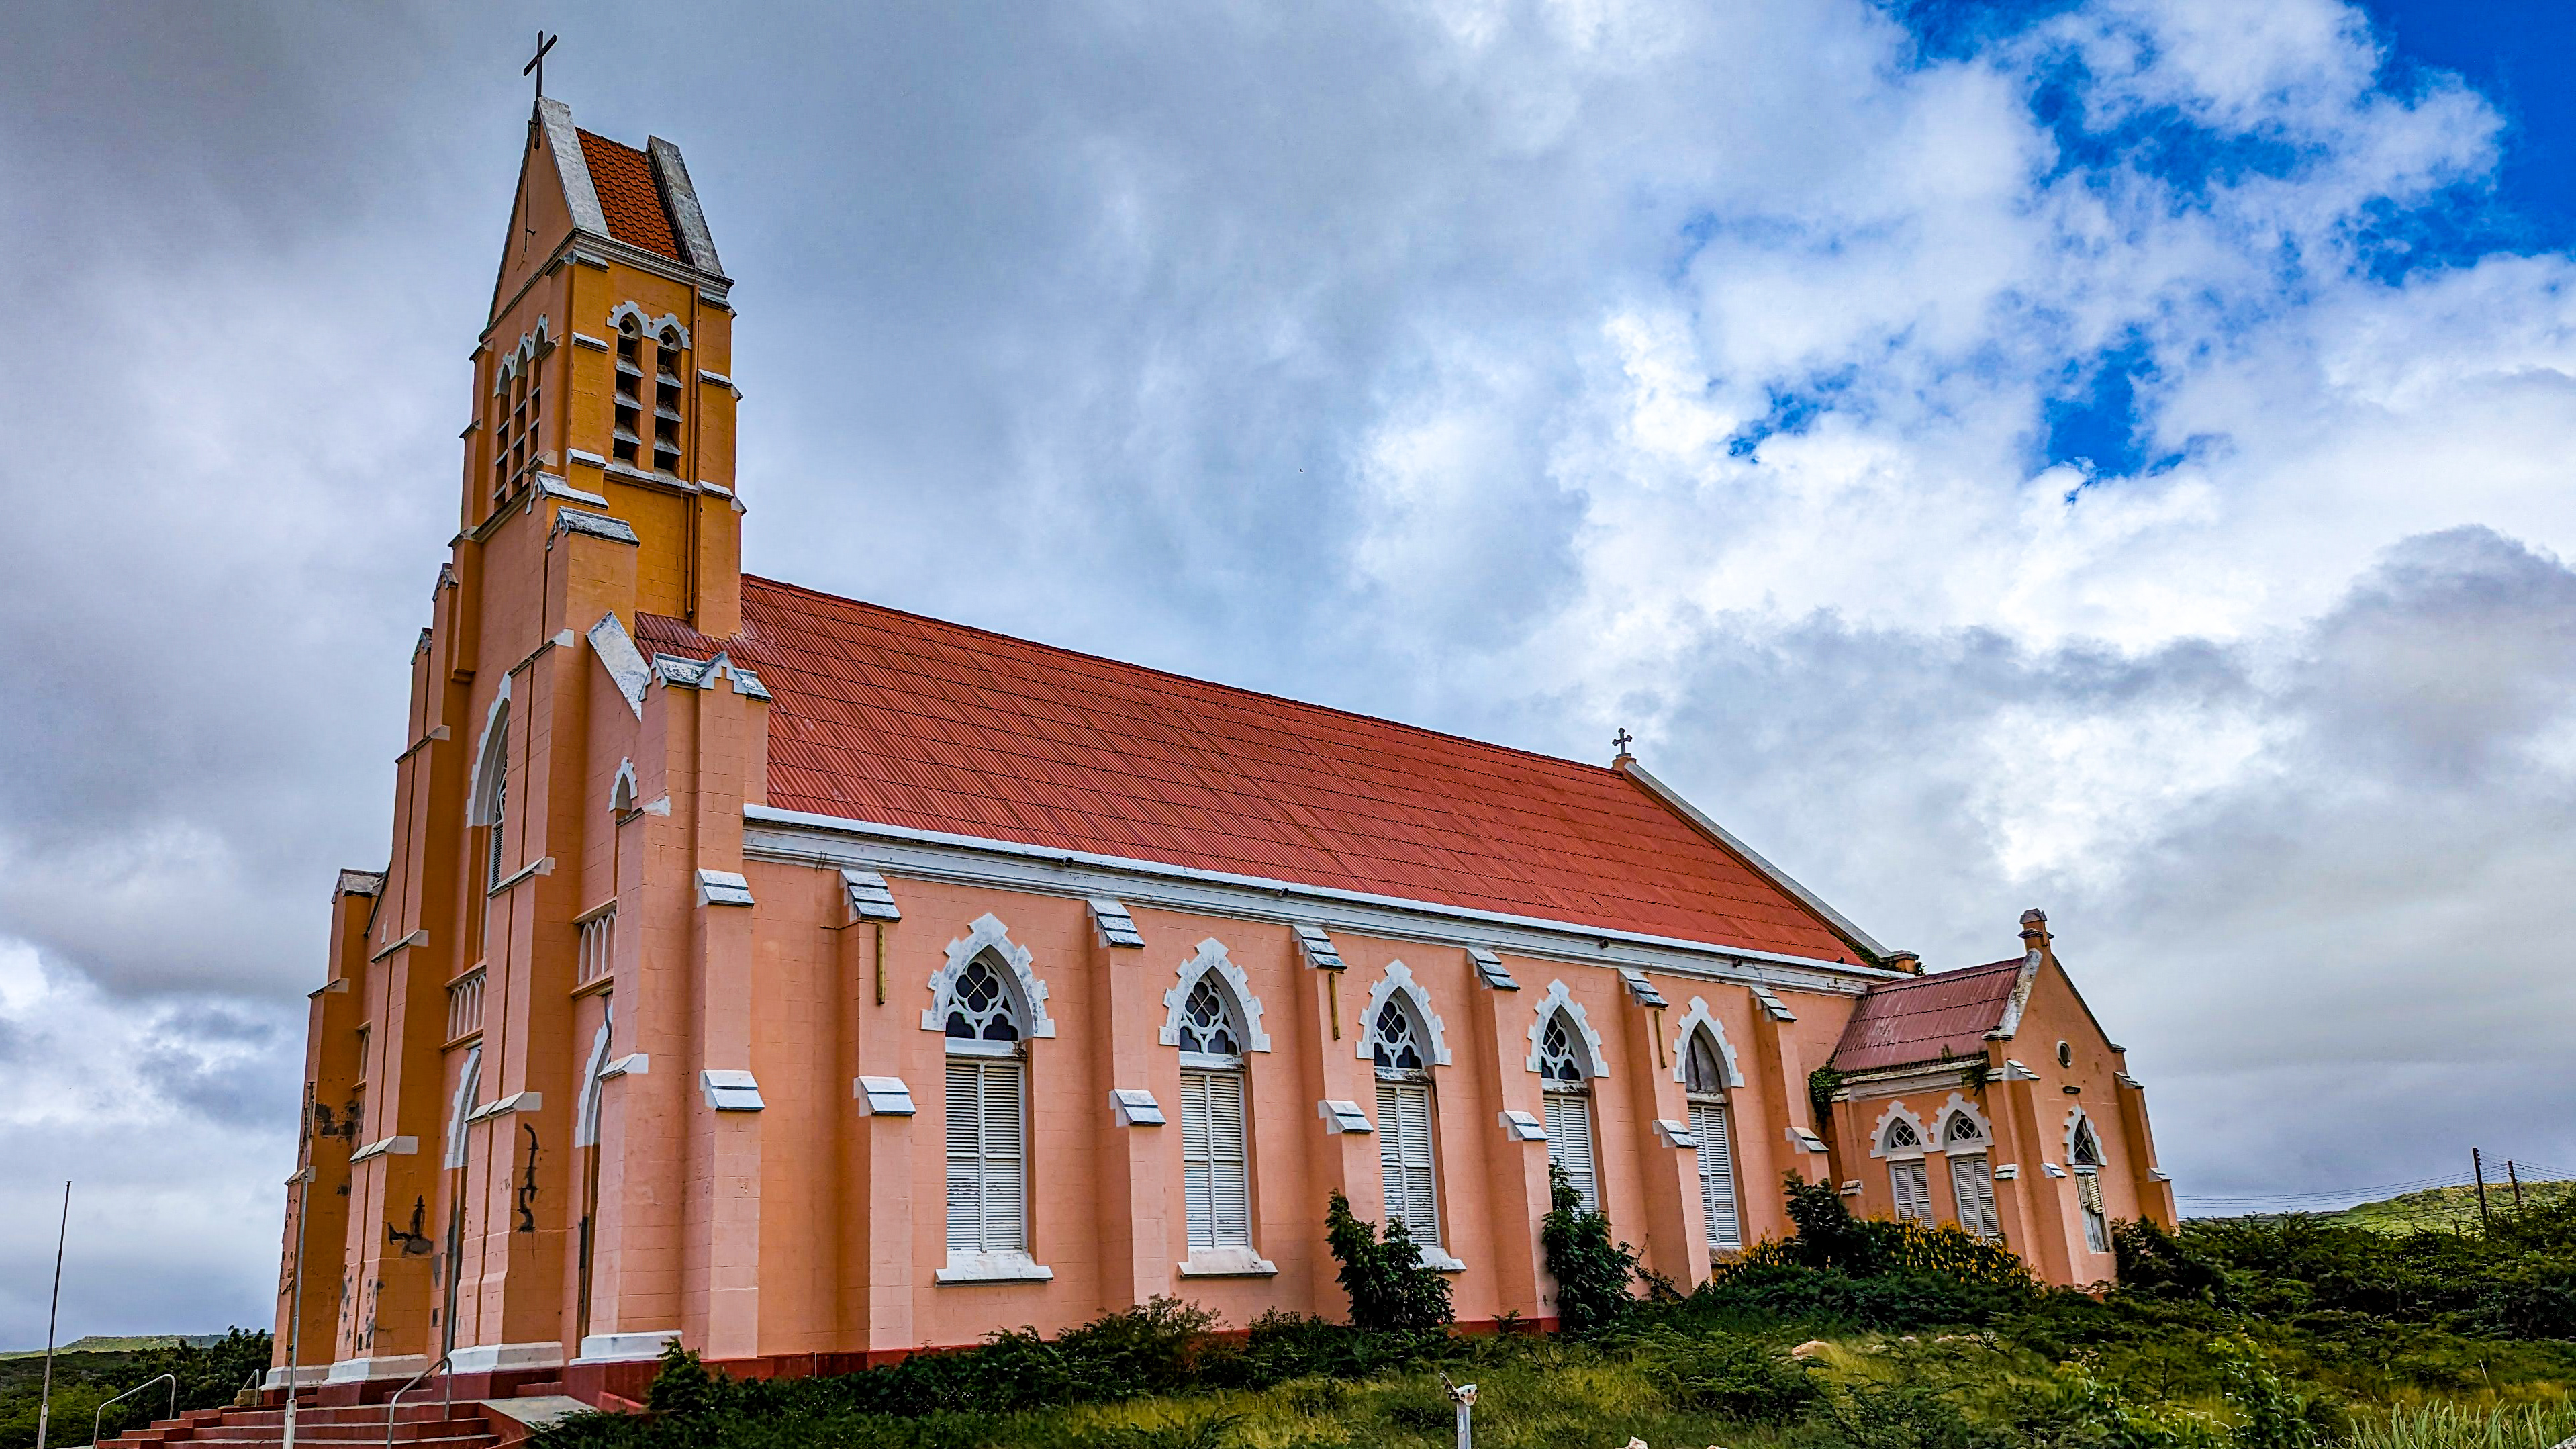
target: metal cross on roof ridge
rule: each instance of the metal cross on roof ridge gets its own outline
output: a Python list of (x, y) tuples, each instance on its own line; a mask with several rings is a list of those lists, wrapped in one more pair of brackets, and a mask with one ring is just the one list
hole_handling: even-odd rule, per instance
[(1635, 737), (1622, 726), (1614, 736), (1614, 746), (1619, 754), (1624, 755), (1628, 753), (1628, 747), (1633, 741)]
[(534, 55), (523, 69), (523, 76), (533, 75), (535, 79), (535, 92), (538, 99), (543, 99), (543, 62), (546, 55), (560, 39), (559, 33), (549, 37), (540, 26), (537, 33), (537, 47)]

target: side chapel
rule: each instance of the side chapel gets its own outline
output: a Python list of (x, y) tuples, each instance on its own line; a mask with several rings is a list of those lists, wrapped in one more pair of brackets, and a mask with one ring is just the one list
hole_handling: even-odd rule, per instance
[(534, 113), (488, 322), (473, 353), (460, 522), (415, 651), (388, 866), (339, 875), (326, 982), (311, 995), (302, 1191), (291, 1192), (273, 1374), (355, 1403), (442, 1361), (489, 1392), (556, 1382), (579, 1396), (635, 1391), (668, 1338), (746, 1373), (843, 1369), (1024, 1324), (1052, 1332), (1163, 1294), (1198, 1301), (1239, 1327), (1268, 1309), (1345, 1313), (1321, 1226), (1328, 1193), (1413, 1229), (1469, 1325), (1554, 1318), (1538, 1233), (1554, 1161), (1657, 1273), (1687, 1288), (1742, 1245), (1786, 1232), (1782, 1176), (1837, 1182), (1859, 1212), (1955, 1223), (2009, 1245), (2055, 1283), (2111, 1278), (2110, 1222), (2175, 1217), (2139, 1086), (2059, 965), (2037, 911), (2014, 958), (1939, 974), (1878, 943), (1622, 753), (1599, 768), (1158, 672), (742, 574), (730, 285), (678, 148), (608, 141), (547, 98)]

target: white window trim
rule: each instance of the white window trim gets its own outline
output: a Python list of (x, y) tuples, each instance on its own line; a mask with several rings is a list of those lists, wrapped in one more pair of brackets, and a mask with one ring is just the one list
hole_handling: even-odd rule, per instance
[(499, 757), (506, 748), (506, 729), (510, 699), (509, 675), (504, 673), (475, 748), (475, 774), (469, 791), (468, 825), (487, 825), (492, 823), (492, 794), (498, 766), (506, 763)]
[(1193, 1248), (1187, 1259), (1175, 1265), (1179, 1276), (1188, 1278), (1275, 1277), (1279, 1271), (1275, 1263), (1263, 1258), (1251, 1247), (1236, 1246), (1212, 1248)]
[(1003, 973), (1006, 983), (1017, 994), (1025, 1039), (1054, 1038), (1056, 1026), (1046, 1011), (1048, 987), (1032, 968), (1033, 954), (1010, 939), (1007, 925), (989, 912), (972, 923), (968, 935), (948, 943), (943, 964), (929, 976), (928, 987), (933, 1002), (921, 1015), (922, 1030), (944, 1034), (946, 1017), (952, 1002), (956, 983), (973, 960), (988, 953), (1009, 969)]
[(1159, 1040), (1164, 1046), (1180, 1045), (1183, 1015), (1189, 995), (1202, 977), (1213, 973), (1219, 979), (1220, 989), (1229, 993), (1244, 1035), (1246, 1052), (1271, 1052), (1271, 1041), (1263, 1026), (1263, 1006), (1240, 967), (1232, 962), (1223, 943), (1213, 936), (1199, 943), (1194, 954), (1178, 965), (1176, 985), (1165, 995), (1167, 1014)]
[(1717, 1049), (1725, 1076), (1725, 1086), (1732, 1091), (1744, 1087), (1736, 1053), (1720, 1021), (1713, 1015), (1704, 997), (1694, 996), (1690, 1000), (1672, 1042), (1673, 1058), (1673, 1080), (1686, 1084), (1687, 1048), (1692, 1032), (1701, 1026), (1707, 1029)]
[(447, 1144), (443, 1167), (449, 1170), (466, 1166), (468, 1127), (475, 1111), (475, 1099), (479, 1094), (483, 1047), (478, 1040), (469, 1048), (461, 1066), (459, 1080), (452, 1105)]
[[(1893, 1101), (1877, 1120), (1871, 1131), (1870, 1157), (1884, 1159), (1893, 1158), (1902, 1159), (1918, 1158), (1928, 1154), (1933, 1141), (1922, 1119), (1900, 1101)], [(1902, 1119), (1912, 1128), (1917, 1139), (1914, 1147), (1891, 1149), (1885, 1144), (1890, 1124)]]
[(1956, 1150), (1964, 1152), (1990, 1152), (1997, 1146), (1992, 1123), (1985, 1113), (1963, 1094), (1954, 1091), (1933, 1115), (1940, 1137), (1933, 1150), (1945, 1153), (1953, 1149), (1947, 1138), (1948, 1125), (1954, 1116), (1965, 1115), (1977, 1126), (1981, 1138), (1972, 1144), (1960, 1144)]
[(1360, 1017), (1360, 1030), (1356, 1033), (1355, 1056), (1361, 1061), (1373, 1061), (1374, 1023), (1385, 1002), (1400, 992), (1408, 999), (1430, 1051), (1430, 1066), (1448, 1066), (1452, 1059), (1446, 1046), (1442, 1020), (1432, 1009), (1427, 993), (1414, 977), (1408, 966), (1400, 960), (1390, 960), (1378, 981), (1374, 983)]
[[(2076, 1162), (2075, 1144), (2079, 1129), (2089, 1124), (2092, 1120), (2080, 1104), (2068, 1109), (2063, 1131), (2064, 1159), (2071, 1169)], [(2102, 1133), (2095, 1125), (2092, 1133), (2098, 1155), (2107, 1157), (2107, 1149), (2102, 1142)]]
[(1542, 1067), (1542, 1045), (1546, 1029), (1555, 1012), (1563, 1010), (1576, 1029), (1572, 1039), (1585, 1060), (1580, 1062), (1587, 1080), (1608, 1075), (1602, 1039), (1589, 1023), (1585, 1007), (1572, 999), (1569, 990), (1561, 979), (1550, 980), (1547, 991), (1538, 1002), (1527, 1035), (1531, 1047), (1524, 1066), (1530, 1073), (1539, 1073)]
[(614, 998), (609, 997), (602, 1022), (597, 1031), (577, 1101), (574, 1147), (595, 1146), (598, 1142), (605, 1070), (610, 1062), (610, 1047), (614, 1017)]
[(1031, 1254), (1023, 1250), (949, 1252), (946, 1265), (934, 1270), (934, 1283), (945, 1285), (992, 1283), (1044, 1282), (1054, 1278), (1052, 1268), (1038, 1263)]

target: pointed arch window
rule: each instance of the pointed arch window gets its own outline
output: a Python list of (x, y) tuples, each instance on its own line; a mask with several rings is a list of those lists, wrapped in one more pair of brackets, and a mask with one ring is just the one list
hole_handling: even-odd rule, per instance
[(1425, 1059), (1421, 1047), (1422, 1033), (1408, 1005), (1397, 997), (1391, 996), (1382, 1006), (1372, 1024), (1371, 1058), (1380, 1071), (1419, 1072), (1425, 1068)]
[(1182, 1012), (1180, 1045), (1183, 1052), (1240, 1060), (1242, 1034), (1235, 1024), (1234, 1014), (1213, 975), (1202, 975), (1185, 1000)]
[(1378, 1135), (1386, 1210), (1390, 1221), (1404, 1221), (1413, 1238), (1431, 1248), (1440, 1244), (1434, 1139), (1435, 1105), (1422, 1043), (1427, 1036), (1403, 992), (1389, 995), (1372, 1021), (1369, 1046), (1377, 1074)]
[(1600, 1212), (1596, 1145), (1585, 1063), (1576, 1046), (1579, 1030), (1561, 1007), (1551, 1013), (1540, 1035), (1539, 1064), (1551, 1162), (1565, 1173), (1585, 1212)]
[(1742, 1248), (1741, 1217), (1731, 1153), (1731, 1120), (1725, 1094), (1726, 1075), (1720, 1054), (1708, 1031), (1702, 1029), (1692, 1033), (1684, 1062), (1684, 1083), (1691, 1127), (1698, 1144), (1697, 1157), (1707, 1241), (1712, 1248), (1730, 1250)]
[(1954, 1112), (1942, 1129), (1949, 1173), (1960, 1227), (1989, 1241), (2002, 1240), (1986, 1135), (1975, 1119), (1965, 1112)]
[(1180, 1085), (1187, 1246), (1193, 1254), (1216, 1249), (1251, 1249), (1252, 1233), (1246, 1072), (1244, 1066), (1242, 1012), (1214, 971), (1202, 973), (1183, 1001), (1178, 1039), (1183, 1063)]
[(2100, 1181), (2102, 1154), (2089, 1119), (2077, 1121), (2072, 1135), (2069, 1155), (2084, 1227), (2087, 1248), (2096, 1253), (2109, 1251), (2108, 1227)]
[(1027, 1033), (1023, 1010), (1006, 969), (987, 954), (972, 959), (954, 980), (944, 1024), (948, 1053), (945, 1071), (947, 1245), (954, 1265), (962, 1255), (1026, 1254), (1028, 1245), (1027, 1202), (1026, 1065), (1019, 1048)]
[(1003, 975), (988, 958), (978, 957), (960, 974), (954, 988), (945, 1025), (945, 1036), (954, 1039), (1015, 1043), (1022, 1035), (1013, 998), (1004, 982)]
[(1896, 1217), (1901, 1221), (1910, 1221), (1929, 1225), (1932, 1220), (1928, 1182), (1928, 1170), (1922, 1154), (1923, 1142), (1913, 1123), (1900, 1117), (1890, 1122), (1882, 1135), (1881, 1146), (1887, 1157)]
[(504, 876), (504, 842), (507, 805), (507, 744), (505, 720), (496, 739), (491, 778), (490, 811), (487, 820), (487, 892), (497, 890)]

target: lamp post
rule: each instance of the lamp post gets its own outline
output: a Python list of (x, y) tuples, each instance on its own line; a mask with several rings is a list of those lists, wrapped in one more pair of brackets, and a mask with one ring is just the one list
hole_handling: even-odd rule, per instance
[(35, 1449), (45, 1449), (49, 1427), (50, 1385), (59, 1308), (59, 1295), (67, 1236), (68, 1210), (72, 1184), (66, 1181), (61, 1221), (58, 1227), (58, 1245), (48, 1329)]
[(1471, 1383), (1462, 1385), (1454, 1383), (1443, 1370), (1439, 1377), (1455, 1406), (1455, 1440), (1457, 1449), (1472, 1449), (1472, 1409), (1478, 1395), (1478, 1385)]

